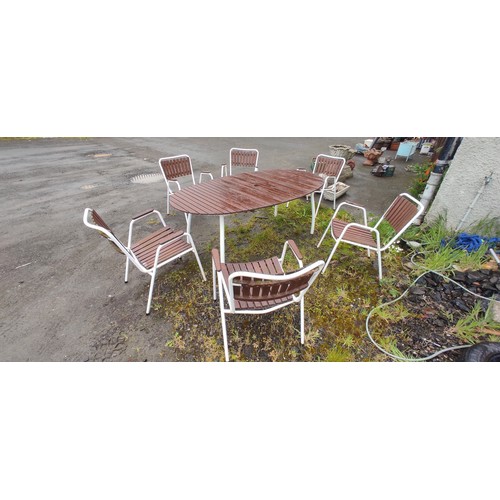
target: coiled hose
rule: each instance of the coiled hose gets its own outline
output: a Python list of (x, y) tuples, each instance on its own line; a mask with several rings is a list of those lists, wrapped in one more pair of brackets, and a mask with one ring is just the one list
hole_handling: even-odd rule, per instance
[(426, 270), (416, 278), (408, 288), (397, 298), (393, 300), (375, 307), (368, 314), (365, 325), (368, 336), (372, 343), (382, 352), (392, 358), (403, 361), (426, 361), (434, 358), (444, 353), (449, 351), (471, 347), (474, 344), (470, 344), (448, 347), (428, 356), (420, 358), (412, 358), (399, 356), (391, 353), (386, 350), (375, 341), (372, 336), (369, 327), (369, 322), (372, 315), (375, 311), (399, 301), (405, 296), (406, 296), (411, 287), (423, 276), (427, 274), (432, 273), (454, 283), (469, 293), (481, 299), (484, 299), (489, 301), (500, 302), (493, 298), (484, 297), (469, 290), (459, 283), (448, 277), (434, 270), (428, 269), (412, 260), (416, 254), (409, 259), (415, 265)]

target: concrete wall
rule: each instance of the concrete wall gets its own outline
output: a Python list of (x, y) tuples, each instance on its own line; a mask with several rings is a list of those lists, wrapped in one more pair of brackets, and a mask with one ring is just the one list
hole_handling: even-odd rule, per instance
[(496, 137), (480, 138), (474, 137), (463, 139), (440, 186), (437, 194), (425, 218), (426, 222), (432, 221), (439, 215), (446, 212), (448, 226), (452, 229), (456, 229), (478, 192), (485, 183), (485, 178), (493, 172), (491, 182), (485, 186), (483, 191), (462, 225), (461, 230), (465, 230), (471, 225), (485, 217), (500, 217), (500, 138)]

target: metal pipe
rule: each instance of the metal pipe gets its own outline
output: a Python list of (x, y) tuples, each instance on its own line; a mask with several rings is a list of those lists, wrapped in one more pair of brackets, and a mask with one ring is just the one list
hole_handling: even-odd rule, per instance
[(415, 225), (420, 225), (424, 218), (428, 208), (434, 199), (443, 177), (444, 173), (453, 159), (457, 149), (462, 141), (461, 137), (458, 138), (450, 137), (448, 138), (440, 138), (439, 143), (440, 144), (439, 148), (438, 159), (432, 161), (435, 161), (435, 165), (431, 174), (430, 175), (423, 193), (420, 200), (424, 206), (424, 209), (420, 216), (414, 222)]
[(434, 195), (437, 188), (440, 184), (442, 178), (442, 174), (440, 173), (431, 172), (426, 184), (424, 191), (421, 196), (420, 200), (424, 207), (424, 213), (430, 204), (430, 202), (434, 199)]
[(498, 256), (493, 248), (490, 248), (489, 250), (491, 254), (497, 263), (498, 264), (500, 264), (500, 260)]
[(485, 188), (491, 181), (493, 174), (491, 171), (490, 175), (485, 177), (483, 185), (481, 186), (472, 202), (469, 206), (466, 212), (460, 221), (456, 228), (456, 231), (459, 231), (462, 226), (477, 202), (479, 198), (483, 192)]

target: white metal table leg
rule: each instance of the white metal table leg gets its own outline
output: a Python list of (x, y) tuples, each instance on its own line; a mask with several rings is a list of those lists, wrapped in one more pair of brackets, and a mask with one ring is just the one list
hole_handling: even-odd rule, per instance
[(312, 234), (314, 233), (315, 221), (315, 216), (316, 216), (315, 212), (315, 208), (314, 191), (311, 195), (311, 200), (312, 216), (311, 229), (310, 234)]
[(186, 231), (189, 235), (191, 231), (191, 223), (192, 215), (193, 214), (189, 213), (186, 218)]

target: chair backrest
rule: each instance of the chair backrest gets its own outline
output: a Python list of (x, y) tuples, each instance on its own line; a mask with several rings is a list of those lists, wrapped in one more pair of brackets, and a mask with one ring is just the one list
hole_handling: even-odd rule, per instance
[(235, 302), (244, 301), (247, 309), (264, 309), (273, 308), (277, 305), (283, 305), (289, 302), (298, 302), (313, 283), (324, 265), (324, 261), (320, 260), (294, 272), (280, 275), (273, 275), (244, 271), (233, 272), (229, 277), (229, 302), (231, 309), (234, 309)]
[(259, 153), (257, 149), (250, 149), (234, 148), (230, 148), (230, 167), (248, 167), (252, 168), (257, 169), (258, 163), (258, 159)]
[[(135, 262), (135, 258), (115, 235), (111, 229), (104, 221), (100, 215), (93, 209), (87, 207), (84, 212), (83, 221), (86, 226), (96, 230), (99, 234), (107, 239), (116, 251), (129, 257)], [(91, 218), (92, 222), (89, 222), (89, 217)]]
[(191, 160), (188, 155), (178, 155), (176, 156), (160, 158), (159, 163), (160, 167), (166, 181), (176, 180), (177, 178), (189, 175), (192, 176), (193, 184), (195, 183)]
[(326, 155), (320, 153), (316, 158), (313, 170), (313, 173), (318, 174), (323, 174), (329, 176), (339, 177), (346, 162), (345, 158)]
[(375, 226), (378, 227), (384, 220), (391, 226), (395, 233), (393, 237), (383, 246), (388, 248), (418, 217), (424, 209), (422, 203), (407, 193), (403, 193), (398, 195)]

